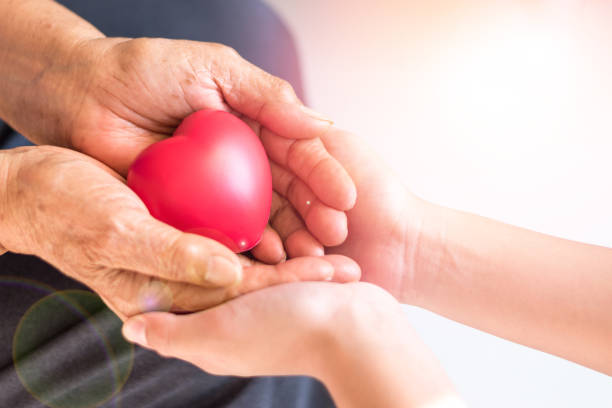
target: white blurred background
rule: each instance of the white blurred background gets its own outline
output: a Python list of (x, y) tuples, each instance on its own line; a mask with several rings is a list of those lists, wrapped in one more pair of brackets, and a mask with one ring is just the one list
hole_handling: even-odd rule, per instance
[[(267, 0), (289, 24), (300, 50), (310, 106), (333, 118), (338, 125), (366, 137), (376, 151), (392, 165), (414, 192), (429, 200), (557, 236), (612, 247), (612, 2), (564, 0), (436, 0), (424, 1), (402, 0)], [(477, 407), (612, 407), (612, 378), (549, 355), (522, 347), (412, 307), (406, 310), (424, 340), (433, 348), (469, 405)]]

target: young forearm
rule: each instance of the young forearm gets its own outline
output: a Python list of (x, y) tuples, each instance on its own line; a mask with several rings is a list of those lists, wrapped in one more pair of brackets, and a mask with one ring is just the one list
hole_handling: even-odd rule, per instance
[(344, 330), (337, 335), (332, 355), (325, 359), (326, 366), (320, 378), (328, 388), (337, 406), (355, 408), (381, 406), (379, 407), (458, 408), (465, 406), (442, 368), (433, 354), (418, 337), (401, 311), (401, 316), (393, 316), (392, 312), (380, 317), (377, 323), (371, 323), (366, 327), (355, 328), (348, 332)]
[(85, 41), (104, 36), (95, 27), (57, 3), (49, 0), (4, 0), (0, 4), (0, 117), (18, 130), (37, 142), (64, 145), (70, 144), (66, 140), (69, 124), (70, 110), (78, 105), (81, 84), (76, 77), (80, 65), (85, 63), (81, 57), (87, 53), (80, 53), (76, 58), (77, 50)]
[(474, 327), (525, 345), (551, 353), (612, 375), (612, 254), (611, 249), (569, 241), (511, 226), (481, 217), (439, 207), (432, 207), (428, 220), (424, 223), (420, 247), (416, 304), (423, 307)]

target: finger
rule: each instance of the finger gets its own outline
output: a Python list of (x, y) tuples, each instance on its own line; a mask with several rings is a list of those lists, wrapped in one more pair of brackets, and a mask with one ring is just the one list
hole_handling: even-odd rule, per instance
[(361, 277), (361, 270), (359, 266), (355, 261), (350, 258), (340, 255), (327, 255), (323, 258), (333, 266), (334, 270), (334, 276), (332, 280), (336, 282), (342, 283), (359, 281)]
[[(102, 277), (104, 281), (92, 285), (108, 306), (114, 312), (123, 320), (128, 317), (145, 312), (156, 311), (191, 312), (207, 309), (223, 302), (238, 293), (236, 289), (232, 291), (225, 287), (215, 288), (204, 288), (200, 286), (178, 282), (161, 280), (135, 272), (124, 270), (116, 270)], [(104, 282), (112, 282), (111, 286)]]
[(127, 340), (156, 351), (163, 356), (181, 358), (193, 361), (194, 358), (203, 358), (209, 351), (223, 350), (223, 345), (227, 346), (227, 339), (220, 338), (223, 333), (214, 325), (220, 320), (214, 318), (218, 313), (215, 309), (187, 315), (176, 315), (171, 313), (153, 312), (132, 317), (125, 322), (122, 328), (122, 334)]
[(323, 255), (324, 251), (323, 246), (312, 235), (305, 227), (304, 223), (287, 200), (274, 193), (272, 200), (270, 220), (270, 224), (279, 235), (284, 244), (289, 257), (306, 256), (318, 256)]
[(260, 242), (251, 250), (251, 253), (258, 261), (269, 264), (275, 264), (284, 261), (286, 258), (286, 254), (283, 246), (283, 242), (277, 232), (268, 225), (264, 231)]
[(258, 338), (264, 338), (274, 326), (279, 326), (274, 320), (261, 322), (268, 316), (277, 311), (264, 304), (250, 304), (242, 299), (210, 309), (190, 314), (179, 315), (162, 312), (151, 312), (132, 317), (125, 322), (122, 328), (122, 334), (127, 340), (153, 350), (163, 356), (181, 358), (199, 366), (207, 371), (220, 374), (227, 373), (228, 367), (222, 355), (237, 346), (241, 352), (245, 352), (245, 346), (253, 347), (250, 341), (254, 335)]
[(216, 241), (198, 235), (184, 233), (159, 221), (148, 215), (136, 215), (126, 212), (121, 215), (122, 219), (116, 222), (115, 230), (120, 241), (117, 252), (112, 259), (114, 267), (132, 270), (148, 275), (172, 281), (183, 282), (207, 286), (228, 286), (240, 281), (241, 275), (241, 268), (237, 256), (229, 249)]
[[(129, 341), (154, 350), (163, 355), (180, 358), (191, 354), (196, 354), (197, 350), (194, 343), (194, 339), (206, 338), (206, 336), (200, 336), (201, 331), (199, 325), (191, 324), (181, 324), (180, 328), (176, 326), (179, 320), (183, 321), (190, 318), (187, 316), (177, 316), (171, 313), (155, 312), (145, 314), (133, 317), (124, 322), (122, 329), (123, 336)], [(170, 333), (176, 333), (176, 336), (172, 336), (172, 341), (169, 340), (171, 337)]]
[[(218, 58), (212, 63), (212, 72), (220, 89), (224, 99), (231, 108), (257, 121), (282, 136), (293, 139), (312, 138), (318, 137), (327, 131), (332, 124), (331, 120), (303, 105), (288, 82), (272, 75), (245, 60), (235, 53), (218, 53)], [(210, 65), (210, 61), (206, 61), (206, 65)]]
[(297, 211), (314, 237), (325, 246), (333, 246), (340, 245), (346, 238), (348, 233), (347, 224), (347, 218), (345, 213), (327, 206), (322, 203), (303, 182), (288, 171), (278, 165), (271, 163), (273, 186), (274, 190), (278, 192), (290, 202)]
[(275, 265), (268, 265), (253, 263), (244, 267), (243, 280), (238, 287), (239, 295), (270, 286), (286, 283), (304, 281), (327, 281), (332, 280), (335, 273), (334, 265), (324, 257), (302, 257), (291, 259), (285, 262)]
[[(243, 279), (240, 284), (230, 287), (209, 288), (178, 282), (161, 280), (127, 270), (116, 270), (101, 277), (99, 282), (93, 282), (92, 285), (109, 306), (114, 311), (123, 319), (140, 313), (154, 311), (191, 312), (208, 309), (235, 297), (252, 291), (279, 284), (302, 281), (326, 281), (334, 279), (336, 272), (333, 268), (338, 267), (338, 280), (345, 281), (347, 275), (351, 275), (351, 266), (338, 259), (344, 258), (336, 255), (321, 257), (301, 257), (275, 265), (261, 264), (241, 256), (240, 259), (244, 266)], [(110, 286), (107, 282), (114, 282)]]
[(310, 232), (304, 229), (300, 229), (289, 235), (285, 242), (285, 247), (290, 258), (294, 258), (306, 256), (323, 256), (325, 252), (323, 247), (320, 242), (313, 237)]
[(346, 171), (328, 152), (320, 139), (294, 140), (283, 138), (265, 128), (261, 129), (260, 138), (271, 160), (291, 171), (309, 187), (316, 196), (325, 204), (339, 210), (349, 210), (354, 206), (356, 198), (356, 188), (352, 180)]

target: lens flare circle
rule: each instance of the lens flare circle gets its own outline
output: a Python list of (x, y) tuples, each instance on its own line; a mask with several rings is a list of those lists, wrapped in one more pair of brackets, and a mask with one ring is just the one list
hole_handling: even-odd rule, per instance
[[(13, 338), (13, 361), (16, 372), (25, 389), (39, 401), (52, 408), (75, 408), (96, 407), (105, 403), (118, 394), (127, 380), (132, 369), (134, 357), (134, 346), (123, 339), (121, 332), (121, 321), (105, 305), (98, 295), (84, 290), (66, 290), (52, 292), (36, 302), (25, 312), (18, 325)], [(118, 397), (114, 402), (115, 407), (120, 405)]]

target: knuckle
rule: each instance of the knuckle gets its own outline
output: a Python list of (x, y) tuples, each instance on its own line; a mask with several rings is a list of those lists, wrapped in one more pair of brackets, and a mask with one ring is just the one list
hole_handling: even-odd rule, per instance
[(285, 197), (290, 201), (292, 201), (297, 200), (298, 194), (299, 181), (297, 177), (293, 177), (289, 182), (287, 188)]
[(201, 243), (197, 243), (188, 235), (182, 235), (176, 239), (173, 244), (172, 256), (175, 263), (180, 263), (184, 264), (186, 260), (191, 260), (197, 258), (205, 257), (208, 253), (206, 249)]
[(117, 56), (117, 63), (120, 70), (125, 73), (129, 73), (148, 68), (142, 64), (151, 64), (151, 57), (155, 58), (159, 55), (163, 55), (166, 45), (167, 40), (156, 38), (148, 38), (142, 37), (123, 42), (116, 44)]
[(166, 259), (161, 262), (165, 267), (168, 274), (175, 278), (179, 278), (179, 274), (184, 275), (180, 278), (186, 278), (190, 280), (199, 281), (199, 276), (206, 276), (209, 267), (208, 260), (210, 253), (208, 246), (204, 244), (200, 238), (189, 234), (182, 234), (172, 239)]
[(133, 226), (130, 217), (127, 217), (122, 214), (115, 213), (108, 217), (108, 221), (106, 224), (103, 232), (107, 235), (112, 237), (125, 235), (133, 230)]
[(132, 230), (129, 219), (122, 214), (115, 213), (108, 216), (104, 221), (99, 224), (95, 234), (96, 245), (102, 248), (108, 248), (112, 247), (114, 243), (121, 242), (126, 235)]
[(232, 47), (219, 43), (209, 43), (210, 46), (219, 54), (223, 57), (226, 58), (241, 58), (241, 57), (237, 50), (236, 50)]
[[(84, 231), (81, 240), (83, 241), (81, 246), (92, 263), (113, 266), (123, 265), (130, 262), (127, 258), (134, 255), (129, 249), (133, 244), (132, 240), (133, 233), (136, 229), (135, 219), (130, 211), (119, 212), (105, 215), (99, 222), (92, 223), (88, 231)], [(139, 250), (144, 250), (144, 248), (139, 248)]]
[(133, 39), (128, 42), (128, 49), (130, 54), (137, 57), (146, 56), (159, 50), (165, 41), (164, 39), (142, 37)]
[(291, 84), (287, 81), (281, 78), (275, 77), (273, 75), (272, 80), (273, 89), (275, 89), (276, 93), (281, 100), (290, 101), (296, 101), (297, 97), (293, 88)]
[(13, 170), (17, 185), (28, 189), (45, 190), (52, 188), (61, 182), (64, 175), (57, 171), (53, 171), (58, 158), (56, 148), (48, 146), (36, 147), (37, 151), (32, 154), (28, 154), (33, 151), (29, 148), (20, 148), (14, 152), (15, 156), (18, 160), (11, 161), (11, 170)]
[(225, 55), (230, 58), (241, 58), (241, 57), (238, 51), (235, 49), (231, 47), (227, 46), (223, 46), (222, 50)]

